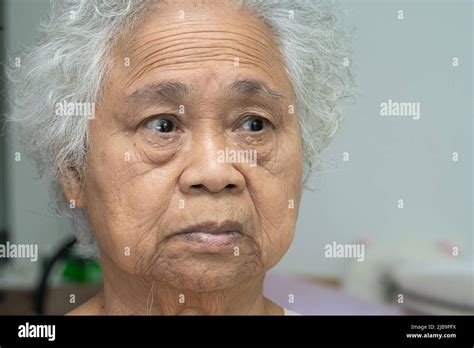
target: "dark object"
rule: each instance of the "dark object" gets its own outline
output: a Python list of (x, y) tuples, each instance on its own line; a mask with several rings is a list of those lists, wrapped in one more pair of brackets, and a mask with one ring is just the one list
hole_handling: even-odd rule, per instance
[(67, 242), (60, 246), (58, 250), (48, 261), (41, 276), (40, 281), (34, 295), (34, 309), (36, 314), (43, 315), (44, 313), (44, 306), (47, 290), (47, 286), (48, 278), (55, 263), (61, 259), (66, 258), (70, 253), (72, 246), (76, 243), (76, 239), (74, 237), (72, 240), (68, 240)]
[[(370, 346), (395, 347), (472, 347), (474, 320), (473, 316), (375, 316), (370, 315), (358, 316), (243, 316), (113, 316), (78, 316), (74, 317), (56, 316), (34, 318), (26, 316), (0, 316), (0, 326), (2, 330), (2, 347), (40, 347), (42, 342), (47, 347), (105, 347), (109, 346), (142, 347), (172, 346), (183, 344), (194, 347), (203, 347), (222, 346), (222, 342), (229, 343), (238, 343), (234, 346), (246, 346), (252, 343), (261, 347), (279, 346), (294, 347), (307, 347), (330, 346), (346, 346), (365, 347)], [(44, 338), (25, 338), (32, 325), (55, 326), (54, 342), (47, 341), (51, 331), (46, 328)], [(236, 328), (245, 335), (235, 335)], [(160, 336), (157, 345), (157, 332)]]

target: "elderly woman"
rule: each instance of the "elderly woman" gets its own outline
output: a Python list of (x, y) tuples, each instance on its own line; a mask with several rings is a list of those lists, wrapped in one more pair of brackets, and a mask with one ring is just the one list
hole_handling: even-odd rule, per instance
[(12, 119), (21, 123), (24, 142), (51, 187), (52, 197), (59, 213), (72, 219), (78, 241), (84, 251), (100, 259), (104, 280), (103, 291), (70, 314), (153, 314), (157, 315), (212, 314), (284, 315), (290, 312), (263, 296), (264, 275), (283, 257), (292, 242), (304, 180), (314, 166), (318, 154), (328, 143), (338, 124), (340, 99), (344, 94), (349, 72), (345, 50), (346, 42), (332, 7), (315, 1), (128, 1), (54, 0), (49, 20), (43, 23), (39, 43), (9, 72), (15, 88)]

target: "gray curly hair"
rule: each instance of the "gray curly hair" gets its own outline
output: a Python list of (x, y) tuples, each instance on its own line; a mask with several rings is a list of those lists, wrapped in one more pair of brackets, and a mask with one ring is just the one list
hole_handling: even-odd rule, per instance
[[(119, 33), (132, 32), (139, 24), (156, 0), (51, 0), (50, 16), (40, 24), (38, 44), (22, 56), (21, 66), (12, 66), (7, 69), (11, 90), (9, 120), (20, 124), (21, 137), (26, 153), (35, 160), (40, 175), (49, 185), (51, 198), (57, 213), (72, 220), (78, 242), (82, 247), (83, 254), (90, 257), (97, 256), (97, 249), (86, 212), (81, 209), (71, 209), (59, 183), (59, 178), (70, 178), (72, 167), (79, 176), (83, 175), (88, 147), (88, 117), (58, 117), (55, 112), (56, 106), (64, 100), (78, 102), (95, 102), (108, 69), (115, 41)], [(353, 82), (349, 61), (349, 41), (347, 33), (341, 21), (342, 13), (335, 4), (327, 1), (267, 0), (228, 0), (248, 10), (269, 26), (279, 47), (296, 96), (304, 153), (304, 183), (313, 170), (319, 167), (319, 153), (327, 146), (338, 127), (341, 111), (341, 99), (348, 95)]]

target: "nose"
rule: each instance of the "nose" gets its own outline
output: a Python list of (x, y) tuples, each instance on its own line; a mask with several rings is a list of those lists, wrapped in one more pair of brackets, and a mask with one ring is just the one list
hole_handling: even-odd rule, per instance
[(238, 193), (242, 191), (245, 185), (245, 179), (242, 173), (236, 167), (234, 163), (227, 163), (219, 159), (219, 151), (226, 151), (226, 144), (225, 135), (217, 132), (207, 132), (207, 133), (194, 139), (191, 149), (188, 154), (189, 158), (186, 162), (186, 166), (179, 179), (179, 187), (182, 192), (189, 194), (203, 192), (213, 193), (230, 192)]

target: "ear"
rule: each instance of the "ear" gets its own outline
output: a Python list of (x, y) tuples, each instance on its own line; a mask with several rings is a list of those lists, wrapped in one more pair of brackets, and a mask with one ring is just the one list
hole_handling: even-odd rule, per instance
[(71, 208), (79, 208), (84, 209), (87, 207), (84, 189), (83, 181), (80, 177), (75, 169), (70, 168), (66, 174), (61, 174), (59, 178), (59, 183), (63, 192), (65, 196), (69, 202)]

